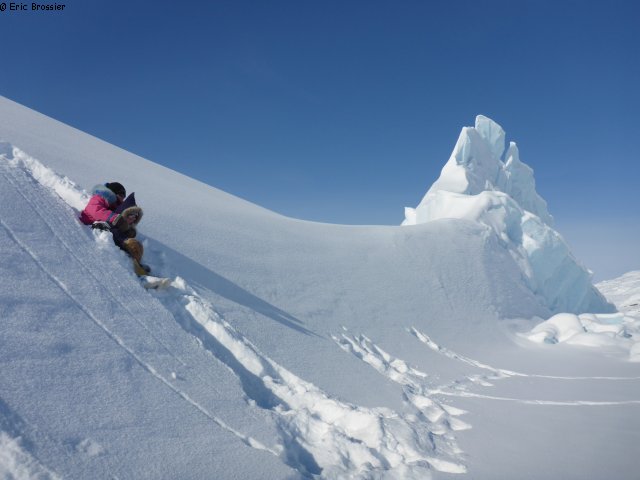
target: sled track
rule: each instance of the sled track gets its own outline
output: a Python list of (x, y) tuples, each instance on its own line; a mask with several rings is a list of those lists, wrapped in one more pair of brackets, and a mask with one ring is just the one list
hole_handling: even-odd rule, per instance
[(95, 315), (88, 309), (73, 295), (62, 281), (54, 274), (48, 270), (34, 253), (29, 248), (29, 247), (16, 237), (12, 230), (0, 219), (0, 224), (7, 232), (14, 242), (18, 244), (34, 261), (39, 267), (65, 294), (82, 312), (104, 331), (107, 336), (117, 344), (125, 351), (142, 367), (149, 373), (193, 406), (211, 420), (221, 427), (237, 436), (250, 446), (269, 451), (277, 456), (277, 453), (263, 446), (255, 440), (245, 436), (227, 425), (189, 397), (188, 395), (175, 387), (165, 378), (156, 371), (150, 364), (146, 362), (130, 348), (126, 344), (118, 335), (114, 333)]
[[(75, 234), (62, 237), (60, 229), (55, 229), (47, 218), (40, 213), (44, 209), (50, 210), (50, 195), (54, 194), (65, 200), (60, 195), (71, 190), (78, 198), (84, 196), (72, 182), (56, 174), (39, 162), (18, 149), (14, 149), (16, 156), (9, 159), (9, 168), (3, 168), (4, 176), (21, 196), (32, 208), (51, 233), (52, 237), (57, 239), (68, 253), (83, 269), (100, 288), (101, 295), (106, 292), (110, 300), (122, 308), (146, 333), (153, 340), (178, 363), (179, 367), (190, 367), (187, 363), (172, 351), (140, 317), (120, 298), (123, 294), (122, 290), (118, 291), (116, 287), (121, 284), (120, 280), (112, 271), (100, 272), (107, 275), (103, 278), (98, 278), (88, 264), (75, 252), (87, 249), (87, 245), (91, 245), (89, 255), (96, 255), (95, 237), (82, 228)], [(36, 197), (26, 197), (20, 187), (34, 181), (46, 189), (46, 195), (41, 193)], [(114, 247), (110, 247), (112, 251), (99, 251), (106, 262), (113, 263), (118, 255), (125, 256)], [(138, 307), (144, 313), (145, 309), (139, 295), (126, 293), (128, 301)], [(60, 222), (68, 221), (69, 216), (77, 216), (77, 212), (73, 210), (62, 214), (58, 211), (51, 211)], [(196, 372), (191, 371), (190, 375), (201, 380), (203, 384), (207, 384), (212, 391), (217, 391), (216, 384), (209, 381)], [(4, 142), (6, 152), (12, 153), (12, 147)], [(91, 244), (82, 241), (81, 238), (92, 239)], [(45, 171), (56, 180), (47, 178)], [(107, 243), (111, 246), (110, 238)]]
[[(46, 276), (52, 280), (76, 306), (114, 342), (136, 361), (142, 368), (220, 427), (235, 435), (246, 444), (254, 448), (267, 451), (277, 456), (276, 452), (263, 445), (259, 442), (237, 431), (218, 418), (184, 392), (177, 388), (124, 342), (124, 340), (109, 328), (106, 323), (80, 302), (63, 281), (54, 273), (44, 263), (25, 242), (21, 240), (12, 228), (0, 219), (0, 225), (18, 246), (29, 255)], [(44, 216), (39, 213), (39, 209), (32, 199), (24, 194), (19, 184), (27, 185), (28, 177), (24, 177), (22, 182), (8, 170), (5, 162), (0, 162), (0, 166), (3, 175), (21, 197), (28, 203), (57, 240), (78, 263), (89, 273), (93, 280), (102, 286), (104, 282), (99, 281), (85, 263), (81, 261), (67, 242), (59, 236)], [(130, 314), (133, 319), (148, 332), (150, 336), (160, 345), (178, 362), (185, 366), (183, 361), (177, 358), (161, 341), (154, 337), (152, 333), (111, 291), (107, 290), (113, 301)]]
[[(152, 330), (138, 318), (136, 314), (130, 310), (128, 306), (119, 300), (118, 296), (112, 289), (111, 284), (117, 285), (118, 282), (111, 272), (107, 272), (109, 282), (99, 280), (83, 259), (76, 254), (76, 249), (71, 247), (76, 243), (76, 247), (80, 247), (76, 237), (71, 237), (62, 238), (59, 233), (60, 229), (54, 229), (45, 216), (41, 214), (42, 209), (46, 207), (46, 203), (40, 198), (37, 199), (28, 197), (23, 193), (24, 189), (19, 187), (24, 185), (28, 182), (28, 177), (20, 181), (14, 171), (21, 171), (38, 181), (34, 178), (30, 172), (26, 172), (13, 168), (14, 172), (3, 168), (3, 174), (10, 184), (11, 183), (17, 193), (31, 206), (33, 211), (47, 227), (51, 233), (52, 237), (56, 238), (65, 249), (83, 268), (93, 280), (100, 284), (103, 289), (107, 291), (111, 299), (125, 310), (130, 316), (135, 321), (143, 328), (147, 331), (148, 335), (152, 338), (160, 345), (175, 359), (184, 366), (186, 366), (185, 362), (174, 354), (161, 340), (157, 338)], [(138, 299), (134, 299), (138, 306), (143, 307)]]

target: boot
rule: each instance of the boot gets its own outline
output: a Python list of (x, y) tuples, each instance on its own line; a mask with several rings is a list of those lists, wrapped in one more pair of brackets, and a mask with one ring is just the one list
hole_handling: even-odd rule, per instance
[(142, 276), (146, 275), (150, 272), (150, 268), (142, 265), (141, 262), (144, 250), (143, 246), (140, 242), (133, 238), (129, 238), (123, 242), (124, 250), (129, 254), (133, 261), (134, 271), (138, 276)]
[(143, 268), (143, 267), (137, 260), (133, 259), (132, 260), (134, 268), (134, 272), (139, 276), (144, 276), (148, 275), (149, 272)]
[(123, 241), (124, 250), (134, 259), (139, 262), (141, 262), (144, 251), (143, 245), (140, 242), (133, 238), (129, 238)]

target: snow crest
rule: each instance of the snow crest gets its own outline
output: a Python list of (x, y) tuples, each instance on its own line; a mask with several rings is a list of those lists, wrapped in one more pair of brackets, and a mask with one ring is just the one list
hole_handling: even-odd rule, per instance
[(497, 236), (519, 266), (526, 284), (552, 313), (566, 312), (579, 313), (589, 312), (608, 313), (615, 310), (591, 283), (592, 274), (573, 256), (562, 236), (553, 229), (553, 218), (548, 212), (546, 203), (536, 192), (533, 170), (520, 160), (517, 145), (511, 141), (505, 152), (505, 133), (501, 126), (487, 117), (480, 115), (476, 118), (475, 127), (464, 127), (449, 160), (443, 168), (441, 174), (416, 208), (405, 208), (405, 219), (402, 225), (413, 225), (443, 218), (458, 218), (476, 221), (489, 227)]

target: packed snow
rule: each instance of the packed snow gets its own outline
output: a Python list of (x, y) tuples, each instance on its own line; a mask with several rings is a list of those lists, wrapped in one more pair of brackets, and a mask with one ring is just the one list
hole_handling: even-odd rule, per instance
[[(361, 227), (320, 224), (283, 217), (128, 153), (0, 97), (0, 419), (0, 475), (7, 478), (269, 478), (502, 478), (636, 478), (634, 455), (640, 436), (640, 371), (634, 346), (638, 338), (638, 312), (619, 307), (634, 304), (638, 289), (631, 280), (603, 290), (621, 311), (616, 313), (591, 284), (589, 276), (554, 230), (545, 202), (535, 193), (532, 170), (520, 162), (514, 144), (502, 164), (505, 131), (484, 116), (467, 133), (462, 165), (451, 164), (428, 202), (416, 209), (416, 226)], [(121, 180), (146, 211), (139, 234), (154, 275), (171, 277), (171, 286), (162, 290), (145, 290), (107, 232), (93, 231), (76, 220), (93, 184)], [(542, 277), (561, 290), (555, 297), (539, 285)], [(558, 281), (563, 276), (574, 280), (571, 286)]]

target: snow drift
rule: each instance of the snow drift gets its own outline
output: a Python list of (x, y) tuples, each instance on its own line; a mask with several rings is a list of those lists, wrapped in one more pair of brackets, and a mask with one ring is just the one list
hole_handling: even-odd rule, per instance
[[(529, 476), (552, 478), (604, 478), (613, 472), (632, 478), (634, 446), (640, 442), (637, 392), (638, 366), (619, 355), (596, 355), (580, 346), (520, 341), (538, 320), (550, 316), (550, 309), (523, 276), (522, 263), (496, 229), (470, 218), (444, 218), (411, 227), (359, 227), (318, 224), (283, 217), (131, 154), (0, 98), (0, 199), (0, 473), (31, 478), (353, 478), (372, 479), (449, 478), (453, 474), (483, 479)], [(127, 258), (111, 242), (107, 234), (93, 232), (77, 221), (78, 210), (86, 201), (86, 190), (99, 181), (122, 181), (146, 211), (139, 234), (154, 272), (175, 279), (167, 291), (146, 293), (133, 273)], [(525, 184), (511, 189), (526, 192)]]
[(613, 308), (591, 283), (591, 273), (575, 259), (562, 237), (552, 228), (553, 220), (547, 209), (546, 202), (536, 193), (533, 170), (520, 160), (517, 145), (511, 141), (505, 152), (505, 133), (501, 126), (487, 117), (480, 115), (476, 118), (475, 127), (463, 127), (450, 158), (443, 168), (441, 174), (416, 208), (406, 208), (403, 225), (413, 225), (444, 218), (464, 218), (484, 224), (494, 232), (519, 266), (525, 283), (552, 312), (613, 312)]

